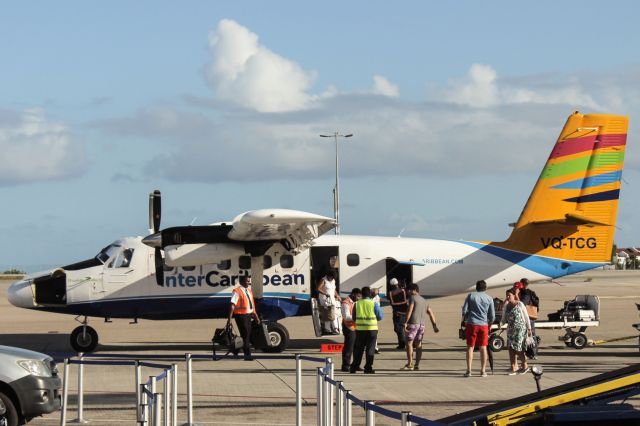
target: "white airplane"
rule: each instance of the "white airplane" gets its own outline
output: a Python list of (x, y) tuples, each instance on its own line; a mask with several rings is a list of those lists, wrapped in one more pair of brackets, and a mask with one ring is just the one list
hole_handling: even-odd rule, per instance
[(369, 286), (381, 288), (383, 294), (391, 277), (402, 278), (419, 285), (422, 296), (435, 297), (465, 292), (483, 278), (490, 288), (509, 285), (523, 277), (536, 281), (564, 276), (610, 263), (628, 126), (628, 117), (605, 115), (583, 115), (577, 112), (569, 117), (535, 186), (509, 238), (501, 242), (334, 235), (322, 235), (336, 226), (334, 219), (300, 211), (273, 209), (251, 211), (237, 216), (233, 221), (203, 226), (182, 226), (160, 230), (160, 191), (150, 194), (150, 224), (152, 236), (120, 239), (106, 247), (91, 259), (45, 272), (27, 276), (8, 288), (8, 300), (17, 307), (77, 315), (81, 324), (70, 334), (71, 345), (76, 351), (91, 352), (98, 344), (98, 334), (88, 323), (87, 317), (122, 318), (161, 320), (227, 317), (231, 292), (241, 274), (263, 276), (262, 280), (253, 279), (253, 287), (263, 318), (268, 324), (273, 351), (284, 351), (289, 341), (288, 331), (277, 321), (286, 317), (312, 314), (317, 283), (330, 268), (336, 270), (341, 294), (346, 295), (355, 287)]

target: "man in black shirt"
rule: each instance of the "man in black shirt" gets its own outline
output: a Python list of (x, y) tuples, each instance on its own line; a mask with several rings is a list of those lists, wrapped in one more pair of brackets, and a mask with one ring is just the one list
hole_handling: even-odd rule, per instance
[(400, 284), (396, 278), (392, 278), (390, 281), (390, 286), (389, 299), (393, 312), (393, 321), (394, 331), (397, 335), (398, 343), (397, 349), (404, 350), (406, 345), (406, 339), (404, 327), (408, 308), (408, 299), (404, 281), (403, 280)]

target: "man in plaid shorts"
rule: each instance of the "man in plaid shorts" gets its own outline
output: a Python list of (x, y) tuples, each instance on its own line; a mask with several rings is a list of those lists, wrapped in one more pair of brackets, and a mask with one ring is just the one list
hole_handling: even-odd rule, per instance
[[(409, 299), (408, 301), (409, 305), (405, 324), (407, 363), (401, 370), (418, 370), (422, 354), (422, 343), (425, 327), (426, 316), (428, 315), (435, 333), (439, 332), (436, 322), (435, 315), (424, 299), (419, 293), (419, 287), (415, 284), (408, 285)], [(416, 354), (414, 364), (413, 354), (414, 346)]]

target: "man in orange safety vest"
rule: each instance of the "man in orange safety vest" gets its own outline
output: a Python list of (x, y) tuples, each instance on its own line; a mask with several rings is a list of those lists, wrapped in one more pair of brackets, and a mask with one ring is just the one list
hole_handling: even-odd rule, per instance
[(231, 326), (231, 319), (234, 317), (241, 336), (243, 340), (244, 359), (248, 361), (252, 360), (250, 348), (250, 339), (252, 327), (252, 317), (259, 325), (260, 321), (257, 313), (256, 306), (251, 287), (251, 277), (246, 275), (240, 275), (239, 280), (240, 286), (233, 289), (230, 305), (227, 327)]

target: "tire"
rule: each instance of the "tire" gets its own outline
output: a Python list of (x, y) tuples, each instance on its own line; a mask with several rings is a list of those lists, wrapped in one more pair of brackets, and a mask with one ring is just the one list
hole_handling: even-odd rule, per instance
[[(6, 426), (17, 426), (24, 423), (20, 421), (17, 410), (12, 400), (8, 396), (1, 392), (0, 393), (0, 399), (5, 406), (6, 412), (4, 416), (0, 416), (0, 419), (4, 419)], [(0, 424), (2, 424), (2, 420), (0, 420)]]
[(279, 353), (284, 351), (288, 346), (290, 338), (289, 339), (289, 334), (286, 328), (280, 324), (276, 322), (271, 322), (267, 324), (267, 328), (269, 333), (269, 337), (272, 345), (264, 349), (264, 352), (271, 353)]
[(85, 326), (79, 326), (73, 330), (70, 336), (70, 343), (73, 349), (77, 352), (82, 352), (86, 353), (94, 351), (98, 344), (98, 335), (96, 331), (91, 326), (86, 326), (86, 335), (84, 331)]
[(499, 352), (504, 348), (505, 344), (505, 343), (504, 339), (500, 336), (494, 334), (489, 337), (489, 349), (493, 352)]
[(576, 333), (572, 336), (571, 341), (571, 345), (576, 349), (582, 349), (587, 346), (588, 340), (586, 336), (582, 333)]

